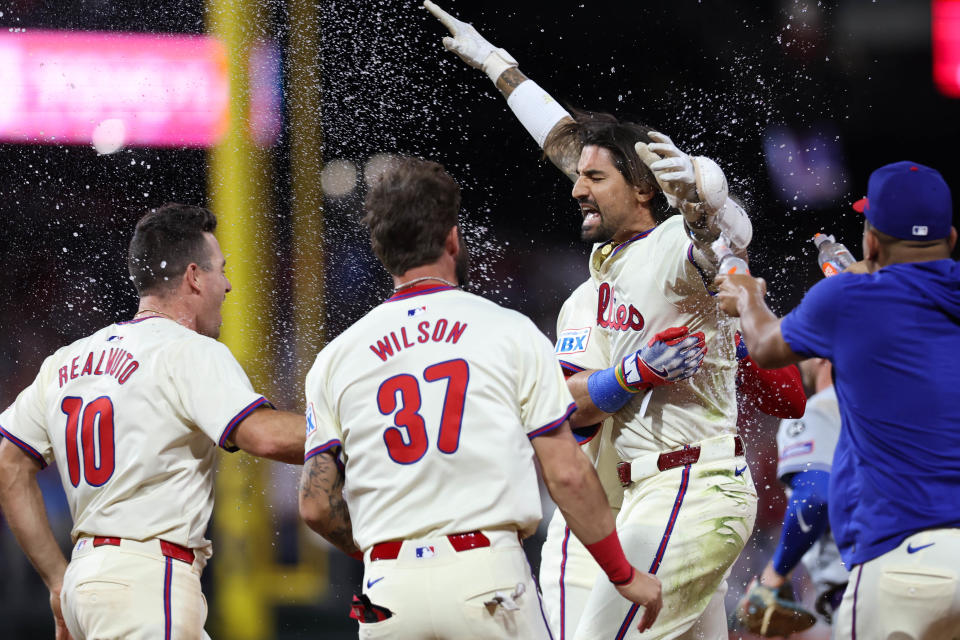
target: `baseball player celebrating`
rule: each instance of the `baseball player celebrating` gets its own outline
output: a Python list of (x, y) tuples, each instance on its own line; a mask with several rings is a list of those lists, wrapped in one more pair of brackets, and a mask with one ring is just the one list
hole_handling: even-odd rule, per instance
[(955, 639), (960, 628), (960, 491), (960, 405), (956, 402), (960, 376), (955, 360), (960, 348), (960, 267), (949, 256), (957, 240), (950, 189), (937, 170), (913, 162), (896, 162), (871, 173), (867, 197), (854, 206), (865, 215), (863, 249), (867, 273), (843, 273), (814, 284), (798, 307), (780, 320), (764, 304), (765, 282), (745, 275), (720, 276), (718, 300), (724, 309), (741, 317), (743, 334), (753, 358), (762, 366), (783, 365), (808, 357), (830, 358), (836, 373), (835, 386), (843, 426), (838, 439), (829, 480), (829, 521), (844, 563), (851, 571), (849, 584), (834, 618), (834, 635), (841, 639), (870, 638)]
[[(638, 628), (649, 628), (661, 607), (659, 580), (632, 568), (622, 553), (611, 511), (592, 466), (571, 435), (566, 418), (575, 410), (551, 345), (527, 318), (457, 288), (466, 277), (466, 252), (458, 228), (459, 188), (440, 165), (407, 157), (385, 172), (367, 195), (366, 208), (373, 250), (394, 278), (395, 294), (330, 343), (319, 355), (307, 378), (308, 438), (301, 493), (301, 513), (308, 524), (349, 554), (362, 550), (366, 568), (363, 595), (355, 600), (353, 616), (359, 620), (361, 638), (547, 638), (551, 635), (519, 539), (533, 532), (541, 516), (533, 458), (539, 460), (546, 484), (571, 529), (603, 569), (614, 591), (644, 609)], [(702, 357), (702, 343), (679, 328), (653, 341), (636, 359), (673, 379), (691, 375)]]
[[(616, 525), (630, 561), (660, 576), (664, 587), (664, 610), (647, 638), (673, 638), (688, 633), (713, 638), (727, 634), (723, 604), (727, 572), (751, 533), (756, 512), (756, 495), (745, 459), (743, 441), (736, 435), (735, 342), (736, 322), (722, 317), (707, 288), (718, 266), (710, 244), (723, 233), (731, 245), (744, 250), (753, 232), (743, 210), (727, 197), (726, 180), (716, 164), (705, 158), (689, 158), (665, 136), (603, 114), (578, 113), (573, 117), (518, 70), (516, 60), (428, 0), (425, 5), (450, 31), (443, 44), (472, 66), (483, 69), (507, 98), (508, 105), (555, 165), (576, 182), (572, 194), (581, 206), (583, 239), (595, 243), (589, 266), (598, 294), (596, 323), (609, 342), (609, 354), (631, 353), (671, 326), (684, 326), (704, 336), (710, 352), (696, 376), (672, 384), (631, 357), (606, 361), (604, 369), (582, 371), (567, 380), (578, 407), (571, 419), (573, 426), (593, 424), (612, 414), (615, 447), (624, 464), (619, 467), (626, 489)], [(631, 638), (638, 608), (622, 602), (604, 583), (596, 583), (577, 630), (576, 638)], [(648, 398), (639, 391), (653, 386)]]
[[(551, 519), (541, 553), (540, 584), (544, 598), (544, 605), (554, 636), (562, 640), (573, 636), (592, 588), (601, 569), (566, 525), (561, 512), (557, 509)], [(563, 304), (557, 322), (557, 337), (556, 352), (565, 376), (569, 377), (585, 370), (602, 368), (607, 360), (605, 336), (595, 324), (597, 301), (596, 286), (592, 279), (580, 284)], [(797, 418), (803, 415), (806, 401), (799, 371), (793, 366), (773, 370), (761, 369), (752, 360), (738, 335), (737, 346), (738, 369), (737, 378), (738, 405), (783, 418)], [(613, 420), (609, 417), (600, 425), (575, 429), (574, 434), (583, 450), (594, 463), (615, 517), (618, 515), (623, 498), (623, 488), (617, 473), (617, 465), (620, 461), (613, 443)]]
[[(304, 421), (300, 415), (273, 410), (251, 384), (230, 351), (218, 341), (222, 304), (231, 287), (224, 271), (225, 260), (214, 234), (216, 217), (200, 207), (170, 204), (147, 213), (138, 223), (129, 250), (129, 271), (140, 296), (139, 310), (131, 320), (112, 324), (55, 352), (44, 361), (35, 380), (0, 417), (0, 505), (17, 540), (48, 586), (59, 637), (93, 638), (158, 639), (205, 637), (206, 604), (200, 589), (200, 574), (213, 549), (204, 536), (213, 507), (213, 475), (217, 446), (293, 463), (302, 461)], [(37, 471), (55, 459), (74, 520), (72, 558), (68, 565), (51, 532), (36, 477)]]
[(831, 366), (828, 360), (815, 358), (799, 363), (805, 386), (814, 392), (808, 401), (802, 419), (786, 419), (781, 422), (777, 436), (779, 457), (778, 476), (787, 488), (788, 503), (779, 543), (773, 557), (759, 578), (753, 582), (738, 606), (738, 616), (748, 629), (768, 637), (783, 636), (806, 629), (815, 623), (816, 618), (793, 601), (788, 575), (802, 561), (816, 589), (816, 608), (829, 623), (834, 610), (839, 606), (849, 575), (843, 565), (835, 542), (829, 530), (827, 507), (829, 475), (841, 425), (839, 409), (831, 378)]

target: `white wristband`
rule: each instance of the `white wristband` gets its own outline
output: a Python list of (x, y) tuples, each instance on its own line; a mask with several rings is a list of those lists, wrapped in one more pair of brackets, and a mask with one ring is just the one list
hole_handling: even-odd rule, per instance
[(736, 249), (746, 249), (752, 240), (752, 225), (749, 218), (744, 209), (728, 196), (724, 204), (717, 213), (715, 219), (717, 227), (728, 240), (730, 247)]
[(520, 122), (541, 148), (542, 148), (548, 134), (561, 119), (571, 116), (568, 112), (537, 84), (531, 80), (526, 80), (516, 87), (507, 99), (507, 103)]
[(508, 52), (501, 48), (493, 50), (487, 57), (482, 64), (482, 69), (495, 84), (500, 75), (509, 68), (518, 66), (517, 61)]

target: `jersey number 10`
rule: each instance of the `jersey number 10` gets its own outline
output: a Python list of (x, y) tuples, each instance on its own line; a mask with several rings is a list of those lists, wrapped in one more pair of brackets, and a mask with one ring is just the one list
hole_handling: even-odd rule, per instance
[[(67, 415), (66, 434), (66, 451), (68, 471), (71, 483), (75, 488), (79, 485), (81, 477), (81, 458), (82, 456), (83, 477), (90, 486), (102, 486), (113, 474), (115, 467), (113, 403), (109, 397), (101, 396), (90, 402), (83, 408), (83, 399), (76, 397), (67, 397), (63, 399), (60, 410)], [(96, 458), (99, 450), (99, 464)]]
[[(411, 464), (420, 460), (426, 453), (429, 443), (425, 421), (419, 413), (421, 406), (420, 381), (415, 376), (408, 374), (399, 374), (384, 381), (378, 390), (377, 401), (379, 411), (387, 417), (395, 411), (394, 422), (396, 426), (387, 428), (383, 436), (390, 458), (400, 464)], [(452, 455), (458, 448), (466, 393), (469, 380), (469, 368), (466, 360), (456, 359), (427, 366), (423, 373), (423, 379), (428, 383), (446, 380), (447, 386), (437, 440), (437, 447), (443, 453)], [(401, 428), (406, 428), (406, 442)], [(400, 398), (398, 407), (397, 394)]]

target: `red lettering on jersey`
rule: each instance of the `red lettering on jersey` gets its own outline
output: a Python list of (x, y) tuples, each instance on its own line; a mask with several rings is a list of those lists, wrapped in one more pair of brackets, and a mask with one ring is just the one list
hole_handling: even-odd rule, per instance
[(126, 365), (133, 357), (129, 352), (125, 352), (125, 358), (122, 362), (118, 362), (117, 366), (115, 371), (110, 372), (119, 380), (121, 373)]
[(124, 384), (130, 377), (139, 367), (138, 361), (134, 360), (117, 378), (120, 385)]
[(80, 375), (89, 375), (92, 373), (93, 365), (93, 353), (89, 353)]
[(394, 355), (393, 349), (389, 342), (388, 336), (384, 336), (383, 340), (377, 340), (377, 344), (375, 348), (371, 343), (370, 348), (384, 363), (390, 356)]
[(602, 327), (622, 331), (631, 330), (642, 331), (645, 324), (644, 318), (639, 310), (632, 305), (616, 304), (616, 295), (614, 287), (607, 283), (602, 283), (598, 291), (597, 324)]
[(433, 341), (438, 342), (442, 341), (447, 329), (448, 323), (446, 319), (440, 318), (435, 326), (432, 336)]
[(403, 340), (403, 344), (406, 349), (410, 347), (415, 346), (415, 343), (409, 341), (407, 336), (406, 327), (402, 327), (401, 330), (401, 336)]
[(429, 321), (423, 321), (418, 324), (419, 335), (417, 341), (422, 344), (427, 342), (429, 339)]
[(113, 348), (111, 348), (108, 358), (105, 372), (108, 376), (115, 365), (118, 357), (122, 350)]
[(395, 346), (398, 353), (402, 350), (402, 349), (396, 336), (395, 332), (390, 332), (390, 336)]
[(102, 365), (105, 355), (105, 351), (101, 351), (100, 357), (93, 373), (95, 375), (103, 375)]
[(61, 388), (68, 379), (68, 371), (66, 366), (64, 366), (59, 369), (58, 373), (59, 377), (59, 385)]
[(457, 343), (467, 327), (467, 323), (461, 324), (458, 320), (452, 328), (447, 338), (446, 342), (455, 344)]
[(73, 359), (71, 363), (70, 378), (71, 380), (76, 378), (78, 374), (77, 373), (77, 369), (79, 356)]

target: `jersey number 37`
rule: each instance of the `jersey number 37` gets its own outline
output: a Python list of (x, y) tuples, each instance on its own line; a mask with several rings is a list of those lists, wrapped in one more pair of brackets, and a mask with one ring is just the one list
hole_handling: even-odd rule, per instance
[[(386, 429), (383, 436), (390, 459), (400, 464), (411, 464), (420, 460), (428, 450), (429, 440), (424, 419), (419, 412), (421, 408), (420, 380), (411, 374), (399, 374), (387, 379), (381, 384), (377, 394), (377, 403), (379, 411), (386, 416), (394, 414), (394, 426)], [(469, 381), (469, 366), (465, 360), (455, 359), (427, 366), (421, 377), (427, 384), (445, 381), (447, 385), (437, 439), (437, 448), (443, 453), (452, 455), (458, 448), (467, 388)]]

